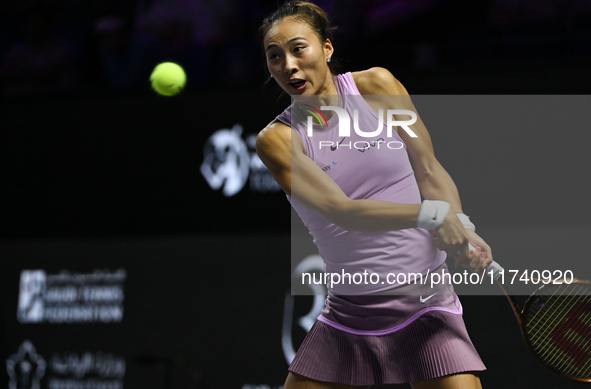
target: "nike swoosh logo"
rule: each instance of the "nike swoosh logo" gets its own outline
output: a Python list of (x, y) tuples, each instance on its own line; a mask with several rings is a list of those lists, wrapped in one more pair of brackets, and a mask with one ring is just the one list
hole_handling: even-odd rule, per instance
[(335, 151), (338, 147), (343, 142), (346, 137), (342, 137), (344, 138), (339, 142), (337, 146), (333, 146), (329, 147), (331, 148), (331, 151)]
[(422, 298), (422, 296), (419, 297), (419, 301), (424, 304), (427, 301), (433, 297), (437, 294), (439, 293), (437, 292), (435, 292), (435, 293), (425, 298)]

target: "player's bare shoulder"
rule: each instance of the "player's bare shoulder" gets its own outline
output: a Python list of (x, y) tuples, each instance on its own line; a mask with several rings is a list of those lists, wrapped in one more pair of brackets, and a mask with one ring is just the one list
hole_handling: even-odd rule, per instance
[[(292, 151), (294, 146), (303, 150), (304, 146), (300, 138), (291, 127), (275, 119), (259, 132), (256, 139), (256, 149), (257, 153), (261, 159), (267, 166), (278, 160), (282, 160), (290, 157)], [(292, 146), (292, 140), (294, 143)]]
[(290, 127), (280, 121), (275, 119), (262, 129), (257, 136), (257, 150), (259, 145), (263, 147), (269, 146), (285, 137), (290, 137)]
[(291, 128), (277, 119), (275, 119), (259, 132), (256, 139), (256, 149), (259, 156), (270, 154), (275, 149), (291, 142)]
[(352, 72), (355, 83), (359, 91), (362, 95), (404, 95), (408, 94), (404, 87), (392, 74), (389, 70), (381, 67), (373, 67), (362, 71)]

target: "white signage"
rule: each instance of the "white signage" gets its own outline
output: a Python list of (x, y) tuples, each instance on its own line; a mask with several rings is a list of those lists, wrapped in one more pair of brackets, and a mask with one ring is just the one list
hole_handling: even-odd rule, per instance
[(23, 270), (21, 274), (17, 318), (22, 323), (39, 323), (43, 322), (56, 323), (83, 323), (100, 322), (104, 323), (121, 322), (123, 318), (124, 282), (126, 278), (126, 270), (120, 269), (113, 272), (97, 270), (88, 274), (80, 274), (63, 271), (58, 274), (48, 274), (43, 270)]

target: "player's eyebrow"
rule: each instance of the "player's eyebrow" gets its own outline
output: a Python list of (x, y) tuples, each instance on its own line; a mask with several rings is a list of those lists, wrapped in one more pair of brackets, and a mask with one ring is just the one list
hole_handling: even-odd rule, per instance
[[(301, 40), (299, 39), (306, 40), (306, 38), (302, 37), (294, 37), (288, 41), (288, 44), (296, 40)], [(274, 43), (267, 45), (266, 51), (267, 51), (271, 48), (275, 46), (277, 46), (278, 45)]]

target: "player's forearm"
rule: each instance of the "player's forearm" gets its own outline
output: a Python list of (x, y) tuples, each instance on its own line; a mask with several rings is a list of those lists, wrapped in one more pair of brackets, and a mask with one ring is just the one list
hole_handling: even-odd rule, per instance
[(374, 232), (397, 230), (417, 227), (417, 218), (422, 204), (399, 204), (376, 200), (361, 199), (359, 200), (349, 200), (342, 203), (333, 209), (328, 218), (334, 223), (345, 230), (351, 231)]
[(462, 212), (461, 202), (457, 188), (451, 177), (443, 167), (439, 163), (429, 172), (417, 176), (417, 182), (421, 193), (424, 198), (428, 200), (441, 200), (449, 203), (453, 212), (460, 213)]

